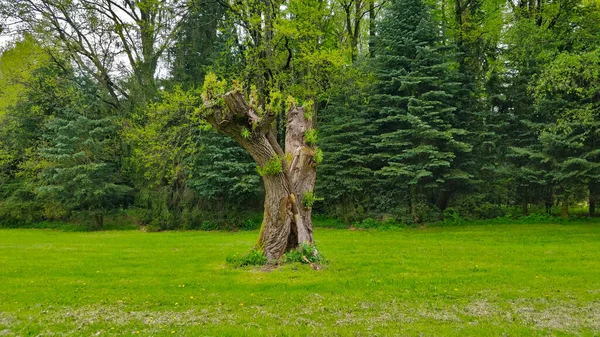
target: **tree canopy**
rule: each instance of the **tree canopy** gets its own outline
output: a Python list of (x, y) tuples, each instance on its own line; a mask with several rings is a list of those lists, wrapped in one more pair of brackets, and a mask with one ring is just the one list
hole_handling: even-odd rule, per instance
[(475, 219), (525, 215), (535, 212), (559, 213), (566, 217), (574, 205), (584, 206), (592, 216), (600, 193), (599, 118), (600, 84), (600, 8), (595, 0), (460, 0), (440, 1), (418, 0), (245, 0), (237, 1), (177, 0), (0, 0), (2, 50), (0, 65), (0, 222), (22, 224), (46, 220), (72, 221), (82, 213), (100, 216), (126, 213), (151, 230), (182, 228), (263, 228), (258, 245), (272, 259), (284, 251), (312, 240), (312, 213), (356, 223), (369, 218), (413, 225), (459, 217)]

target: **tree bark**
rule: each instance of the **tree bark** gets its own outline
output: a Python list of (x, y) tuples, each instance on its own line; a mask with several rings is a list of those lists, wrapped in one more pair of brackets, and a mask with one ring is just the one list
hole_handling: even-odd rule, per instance
[(413, 222), (422, 225), (422, 220), (420, 216), (418, 208), (419, 200), (418, 185), (414, 184), (410, 186), (410, 203), (411, 215), (413, 219)]
[(368, 44), (369, 48), (369, 54), (370, 58), (374, 58), (375, 56), (375, 41), (376, 37), (375, 8), (375, 4), (374, 0), (370, 0), (369, 3), (369, 40)]
[(598, 184), (595, 182), (589, 182), (588, 184), (589, 196), (589, 216), (593, 216), (592, 217), (596, 215), (596, 202), (598, 198)]
[(522, 214), (523, 216), (527, 216), (528, 214), (528, 195), (529, 195), (527, 187), (523, 186), (518, 190), (521, 198), (521, 204)]
[(103, 227), (104, 220), (103, 215), (102, 213), (98, 213), (94, 214), (94, 219), (95, 225), (97, 229), (102, 229)]
[(563, 194), (561, 202), (561, 218), (567, 218), (569, 214), (568, 210), (569, 208), (569, 197), (567, 194)]
[(448, 189), (441, 189), (439, 193), (436, 200), (436, 204), (437, 208), (441, 211), (443, 211), (447, 208), (451, 193)]
[(267, 110), (261, 115), (256, 112), (255, 108), (247, 103), (243, 95), (236, 90), (223, 95), (224, 105), (213, 104), (218, 100), (208, 100), (204, 102), (209, 112), (205, 117), (218, 131), (231, 137), (249, 152), (259, 167), (271, 166), (280, 162), (281, 170), (262, 171), (262, 177), (265, 188), (264, 216), (257, 247), (263, 250), (270, 262), (275, 262), (288, 250), (296, 248), (303, 243), (314, 244), (311, 214), (312, 210), (304, 205), (302, 199), (306, 194), (313, 191), (316, 177), (316, 163), (314, 159), (315, 150), (306, 144), (305, 137), (306, 131), (312, 128), (312, 121), (306, 118), (303, 108), (294, 106), (287, 112), (287, 123), (285, 145), (285, 153), (277, 140), (275, 126), (276, 114)]

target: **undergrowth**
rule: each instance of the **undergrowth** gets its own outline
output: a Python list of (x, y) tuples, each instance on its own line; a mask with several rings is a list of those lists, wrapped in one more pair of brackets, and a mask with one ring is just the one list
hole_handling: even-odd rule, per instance
[(262, 250), (257, 249), (253, 249), (246, 253), (242, 255), (237, 253), (231, 256), (227, 256), (226, 259), (227, 264), (235, 268), (243, 267), (248, 266), (260, 266), (265, 265), (268, 261), (264, 254)]
[[(285, 253), (280, 260), (278, 264), (293, 263), (297, 263), (315, 265), (320, 265), (326, 261), (322, 255), (314, 245), (304, 243), (299, 246), (298, 249), (291, 250)], [(253, 249), (244, 254), (236, 254), (226, 257), (226, 263), (233, 268), (239, 268), (249, 266), (262, 266), (268, 264), (268, 260), (264, 255), (264, 251), (257, 249)]]
[(326, 260), (324, 258), (317, 249), (316, 246), (304, 243), (303, 243), (297, 249), (289, 251), (282, 257), (283, 263), (295, 263), (293, 262), (309, 264), (313, 263), (318, 264), (322, 263)]

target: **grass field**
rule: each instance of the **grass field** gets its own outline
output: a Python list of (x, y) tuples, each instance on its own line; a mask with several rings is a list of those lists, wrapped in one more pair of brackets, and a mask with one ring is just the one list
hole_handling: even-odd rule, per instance
[(368, 335), (429, 336), (600, 336), (600, 226), (580, 224), (550, 225), (510, 225), (363, 231), (317, 229), (317, 244), (329, 263), (323, 271), (315, 271), (304, 265), (287, 265), (268, 273), (253, 269), (230, 269), (225, 264), (225, 256), (245, 251), (254, 243), (258, 232), (181, 232), (147, 233), (136, 231), (117, 231), (70, 233), (51, 230), (0, 230), (0, 336), (91, 336), (100, 335), (187, 336), (310, 335), (364, 336)]

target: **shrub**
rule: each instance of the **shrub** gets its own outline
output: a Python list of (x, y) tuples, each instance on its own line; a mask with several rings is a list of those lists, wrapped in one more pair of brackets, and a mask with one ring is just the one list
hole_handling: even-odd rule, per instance
[(219, 226), (217, 222), (209, 220), (207, 220), (202, 222), (199, 229), (205, 231), (210, 231), (219, 229)]
[(453, 208), (447, 208), (443, 213), (443, 223), (446, 225), (458, 225), (463, 224), (464, 220), (460, 215), (459, 211), (457, 209)]
[(372, 218), (367, 218), (359, 222), (355, 222), (353, 227), (367, 229), (373, 228), (376, 228), (381, 227), (382, 223)]
[(260, 227), (260, 223), (256, 223), (258, 222), (251, 220), (253, 219), (249, 219), (245, 221), (238, 227), (242, 230), (254, 230)]
[(263, 250), (253, 249), (247, 253), (242, 255), (236, 254), (235, 255), (226, 257), (227, 264), (235, 268), (243, 267), (248, 266), (259, 266), (267, 264), (267, 259), (264, 255)]
[(292, 250), (283, 255), (283, 263), (291, 263), (295, 262), (308, 264), (311, 263), (320, 263), (324, 261), (324, 257), (320, 254), (315, 246), (306, 243), (302, 243), (296, 250)]
[[(457, 211), (463, 218), (472, 220), (477, 219), (492, 219), (505, 216), (506, 212), (500, 206), (489, 202), (489, 196), (482, 194), (470, 194), (468, 195), (457, 195), (450, 203), (451, 208)], [(445, 221), (445, 214), (444, 219)]]

